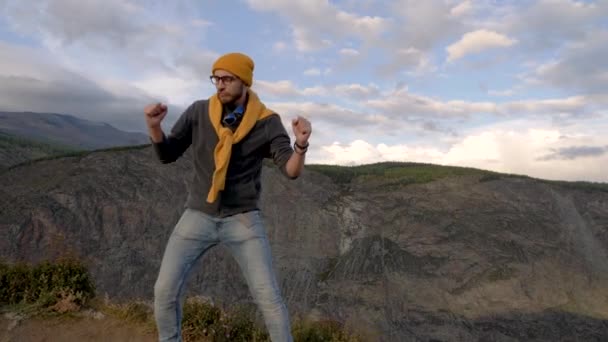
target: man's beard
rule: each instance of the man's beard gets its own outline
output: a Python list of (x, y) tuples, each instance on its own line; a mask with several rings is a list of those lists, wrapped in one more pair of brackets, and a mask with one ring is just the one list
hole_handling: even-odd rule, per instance
[(218, 98), (219, 98), (222, 104), (228, 107), (236, 107), (236, 102), (241, 98), (243, 94), (242, 90), (237, 94), (222, 93), (225, 95), (220, 97), (218, 93)]

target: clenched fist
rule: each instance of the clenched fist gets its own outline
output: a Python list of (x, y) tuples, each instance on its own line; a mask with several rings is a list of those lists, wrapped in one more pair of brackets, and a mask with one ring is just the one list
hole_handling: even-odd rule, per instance
[(159, 128), (161, 122), (167, 114), (167, 105), (160, 103), (154, 103), (156, 104), (151, 104), (145, 107), (144, 112), (147, 126), (151, 129), (155, 128)]
[(308, 120), (300, 116), (298, 116), (292, 120), (292, 127), (295, 137), (296, 143), (301, 146), (305, 146), (308, 144), (308, 140), (310, 136), (312, 131), (311, 124)]

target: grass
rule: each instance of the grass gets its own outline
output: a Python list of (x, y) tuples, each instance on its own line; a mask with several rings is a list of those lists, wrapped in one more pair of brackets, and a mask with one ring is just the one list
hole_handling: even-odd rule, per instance
[(344, 166), (315, 164), (307, 165), (307, 169), (321, 173), (329, 177), (335, 182), (339, 184), (344, 184), (351, 183), (356, 180), (364, 181), (383, 180), (398, 184), (418, 184), (431, 182), (448, 176), (479, 175), (487, 177), (497, 177), (498, 174), (494, 172), (471, 168), (448, 166), (443, 166), (431, 164), (403, 162), (383, 162), (356, 166)]
[(406, 185), (427, 183), (447, 177), (462, 176), (479, 176), (479, 182), (487, 182), (509, 178), (518, 178), (532, 180), (575, 190), (608, 192), (608, 183), (602, 183), (579, 181), (558, 181), (539, 179), (523, 175), (503, 173), (467, 167), (447, 166), (432, 164), (405, 162), (381, 162), (377, 163), (355, 166), (347, 166), (312, 164), (305, 166), (309, 170), (318, 172), (331, 178), (335, 183), (344, 185), (356, 182), (367, 182), (382, 181), (384, 186)]

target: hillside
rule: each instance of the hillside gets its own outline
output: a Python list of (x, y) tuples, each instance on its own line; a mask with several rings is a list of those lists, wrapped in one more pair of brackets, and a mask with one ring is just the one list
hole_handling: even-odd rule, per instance
[(100, 122), (95, 122), (78, 118), (70, 115), (49, 113), (15, 112), (0, 112), (0, 132), (6, 134), (39, 142), (68, 147), (79, 150), (86, 149), (95, 149), (131, 145), (148, 144), (149, 140), (145, 134), (122, 131), (106, 123)]
[(71, 153), (75, 152), (76, 150), (72, 148), (34, 141), (29, 139), (17, 137), (0, 132), (0, 169), (6, 168), (12, 166), (31, 160)]
[[(376, 335), (378, 341), (466, 341), (569, 340), (600, 341), (608, 339), (608, 187), (604, 184), (553, 182), (470, 169), (406, 163), (386, 163), (352, 168), (321, 166), (309, 166), (301, 178), (290, 182), (271, 166), (264, 167), (262, 207), (283, 292), (291, 312), (315, 318), (332, 318)], [(135, 148), (96, 152), (23, 164), (0, 174), (2, 216), (0, 220), (0, 256), (8, 260), (40, 261), (68, 254), (84, 260), (98, 285), (98, 294), (117, 300), (151, 299), (154, 281), (166, 240), (183, 209), (190, 172), (189, 155), (175, 164), (160, 165), (149, 146)], [(237, 265), (222, 247), (212, 250), (196, 268), (189, 282), (190, 294), (198, 294), (229, 305), (251, 300)]]

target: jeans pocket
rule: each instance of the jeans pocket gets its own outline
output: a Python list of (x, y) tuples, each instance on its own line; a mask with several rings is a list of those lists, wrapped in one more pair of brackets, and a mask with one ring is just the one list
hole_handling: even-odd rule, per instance
[(250, 212), (240, 213), (235, 216), (237, 220), (248, 229), (254, 229), (258, 228), (262, 226), (262, 222), (260, 212), (259, 210), (248, 211)]

